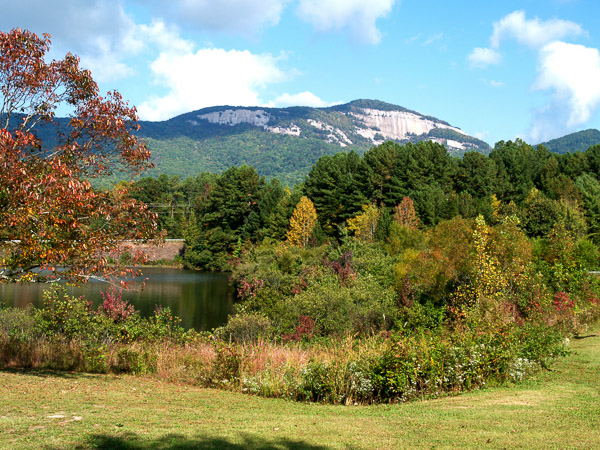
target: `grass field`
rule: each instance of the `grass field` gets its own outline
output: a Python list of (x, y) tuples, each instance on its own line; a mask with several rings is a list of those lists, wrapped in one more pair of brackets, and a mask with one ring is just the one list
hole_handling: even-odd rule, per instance
[(523, 384), (483, 390), (459, 396), (397, 405), (343, 406), (298, 403), (162, 382), (154, 379), (131, 376), (94, 375), (49, 372), (0, 372), (0, 448), (126, 448), (130, 449), (211, 448), (227, 449), (242, 448), (403, 448), (426, 447), (554, 448), (600, 448), (600, 335), (597, 331), (588, 337), (570, 342), (571, 354), (554, 365), (551, 371), (544, 371)]

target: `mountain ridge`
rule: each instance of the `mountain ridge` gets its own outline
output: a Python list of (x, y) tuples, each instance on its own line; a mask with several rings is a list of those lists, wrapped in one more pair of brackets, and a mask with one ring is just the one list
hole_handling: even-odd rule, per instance
[(155, 168), (152, 174), (165, 173), (171, 175), (190, 176), (203, 171), (220, 172), (233, 165), (251, 164), (262, 175), (274, 177), (291, 184), (300, 182), (320, 156), (345, 151), (355, 151), (360, 154), (388, 140), (403, 143), (431, 140), (446, 146), (451, 154), (461, 155), (467, 151), (490, 152), (489, 145), (442, 120), (399, 106), (377, 100), (359, 99), (348, 103), (319, 108), (296, 106), (281, 108), (257, 106), (213, 106), (181, 114), (165, 121), (156, 122), (140, 121), (141, 129), (137, 134), (148, 140), (148, 146), (155, 156)]
[(591, 146), (600, 144), (600, 131), (596, 129), (589, 129), (569, 134), (537, 145), (542, 145), (552, 152), (559, 153), (566, 153), (578, 151), (585, 151)]

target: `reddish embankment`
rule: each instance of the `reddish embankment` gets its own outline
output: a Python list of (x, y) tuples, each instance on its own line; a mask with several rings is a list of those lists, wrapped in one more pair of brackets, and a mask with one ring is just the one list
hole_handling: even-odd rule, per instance
[(171, 261), (177, 256), (179, 255), (184, 245), (183, 240), (168, 240), (161, 245), (157, 246), (147, 243), (143, 243), (127, 241), (121, 244), (121, 251), (126, 251), (133, 255), (140, 251), (146, 254), (148, 262), (153, 262), (161, 260)]

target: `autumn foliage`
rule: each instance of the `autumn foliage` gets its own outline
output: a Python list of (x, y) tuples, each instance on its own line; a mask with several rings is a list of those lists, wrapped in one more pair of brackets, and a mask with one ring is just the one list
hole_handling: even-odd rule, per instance
[(376, 205), (373, 204), (369, 205), (363, 205), (362, 210), (363, 212), (354, 217), (349, 219), (347, 223), (347, 228), (351, 231), (353, 231), (356, 237), (362, 242), (372, 242), (374, 241), (381, 214)]
[(419, 224), (419, 219), (416, 213), (413, 202), (411, 198), (405, 196), (402, 201), (394, 209), (393, 220), (401, 225), (412, 229), (416, 229)]
[(287, 235), (289, 241), (294, 245), (305, 248), (309, 241), (317, 221), (317, 214), (314, 206), (311, 200), (307, 197), (303, 196), (296, 207), (290, 220), (290, 226)]
[[(123, 101), (118, 92), (110, 92), (103, 98), (89, 71), (79, 68), (79, 58), (69, 53), (61, 60), (46, 61), (51, 38), (46, 34), (41, 38), (31, 32), (15, 29), (7, 33), (0, 32), (0, 191), (0, 251), (2, 255), (0, 278), (26, 280), (36, 278), (35, 268), (47, 269), (56, 277), (58, 266), (62, 267), (60, 277), (81, 282), (91, 275), (106, 277), (121, 272), (118, 268), (108, 266), (106, 257), (123, 239), (148, 239), (157, 237), (155, 216), (146, 209), (145, 205), (130, 198), (126, 184), (114, 192), (100, 192), (92, 188), (90, 180), (117, 170), (132, 174), (150, 166), (150, 154), (143, 142), (138, 141), (133, 132), (138, 129), (136, 110)], [(58, 108), (70, 111), (68, 122), (54, 118)]]

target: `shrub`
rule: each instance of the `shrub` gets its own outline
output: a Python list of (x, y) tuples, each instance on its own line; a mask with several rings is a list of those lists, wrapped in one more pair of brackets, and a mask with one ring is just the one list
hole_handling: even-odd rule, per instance
[(43, 292), (43, 308), (38, 311), (37, 322), (42, 332), (49, 337), (60, 338), (64, 337), (69, 338), (89, 336), (95, 332), (92, 325), (91, 303), (87, 301), (82, 297), (73, 297), (69, 295), (64, 287), (55, 284)]
[(302, 371), (302, 381), (299, 387), (299, 399), (311, 401), (333, 401), (335, 391), (333, 382), (334, 376), (332, 376), (330, 366), (322, 362), (311, 361)]
[(305, 339), (310, 340), (314, 334), (315, 321), (309, 316), (300, 315), (299, 320), (299, 324), (296, 328), (295, 333), (291, 334), (284, 334), (281, 338), (285, 341), (293, 340), (294, 341), (299, 341)]
[(155, 349), (140, 348), (135, 346), (130, 345), (119, 349), (117, 353), (117, 361), (113, 369), (118, 372), (123, 372), (137, 374), (148, 374), (155, 373), (157, 368), (157, 354)]
[(108, 371), (107, 358), (107, 345), (90, 342), (82, 342), (81, 344), (84, 361), (82, 369), (87, 372), (96, 373), (105, 373)]
[(112, 289), (106, 292), (101, 292), (103, 303), (98, 309), (98, 314), (104, 314), (116, 323), (123, 322), (133, 315), (135, 311), (134, 306), (130, 304), (125, 300), (122, 299), (122, 288), (117, 292), (115, 288)]
[(260, 339), (268, 339), (272, 334), (272, 325), (270, 319), (260, 314), (247, 313), (230, 317), (225, 326), (215, 330), (215, 335), (226, 341), (230, 340), (237, 342), (255, 342)]
[(127, 331), (130, 332), (134, 339), (152, 341), (157, 341), (169, 339), (178, 342), (183, 343), (187, 337), (184, 328), (180, 326), (181, 320), (179, 317), (173, 315), (171, 309), (168, 307), (163, 308), (162, 306), (156, 305), (154, 315), (148, 318), (140, 318), (133, 316), (129, 321), (125, 323)]
[(33, 308), (30, 303), (27, 308), (8, 308), (0, 309), (0, 334), (5, 336), (12, 340), (27, 342), (39, 337), (40, 333), (35, 320)]
[(600, 251), (597, 245), (588, 239), (580, 239), (576, 244), (575, 252), (575, 256), (577, 261), (580, 266), (587, 270), (598, 270), (600, 267)]
[(213, 378), (212, 380), (215, 386), (228, 386), (233, 388), (237, 387), (240, 381), (242, 359), (239, 348), (234, 344), (217, 343), (215, 350), (216, 350), (216, 358), (214, 362)]
[(300, 316), (310, 316), (315, 322), (314, 330), (316, 335), (341, 335), (347, 332), (365, 335), (382, 330), (389, 329), (396, 318), (398, 310), (395, 305), (395, 294), (393, 289), (383, 287), (369, 276), (357, 278), (350, 286), (342, 288), (336, 283), (323, 283), (319, 285), (313, 286), (292, 298), (287, 299), (284, 313), (287, 318), (283, 332), (291, 332), (296, 328)]

